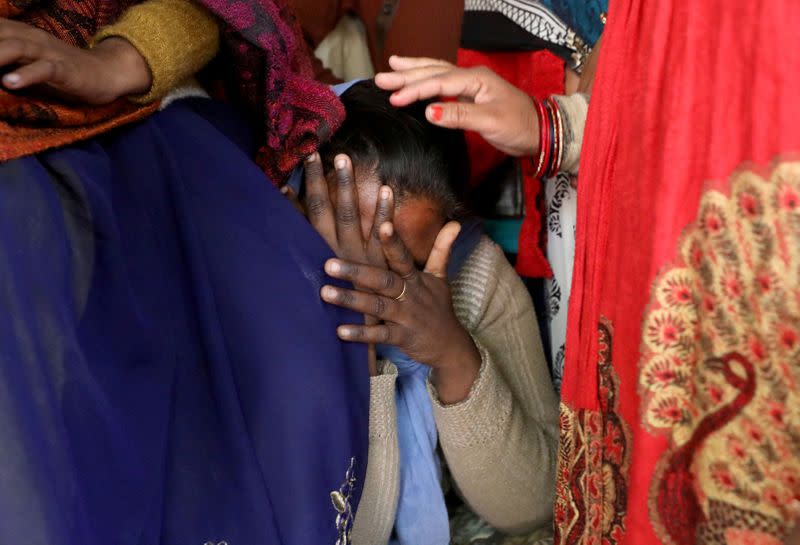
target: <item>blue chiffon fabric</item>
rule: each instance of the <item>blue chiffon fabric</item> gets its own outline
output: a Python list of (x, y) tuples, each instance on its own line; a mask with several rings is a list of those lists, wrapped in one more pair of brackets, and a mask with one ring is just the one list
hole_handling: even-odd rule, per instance
[(89, 142), (0, 164), (0, 543), (37, 545), (199, 545), (224, 541), (231, 545), (332, 545), (338, 537), (329, 493), (340, 488), (353, 458), (357, 485), (350, 501), (355, 510), (366, 468), (369, 390), (365, 348), (337, 340), (334, 327), (359, 317), (321, 302), (318, 292), (325, 279), (321, 264), (333, 255), (319, 236), (249, 161), (249, 128), (227, 107), (209, 100), (180, 101), (144, 122)]

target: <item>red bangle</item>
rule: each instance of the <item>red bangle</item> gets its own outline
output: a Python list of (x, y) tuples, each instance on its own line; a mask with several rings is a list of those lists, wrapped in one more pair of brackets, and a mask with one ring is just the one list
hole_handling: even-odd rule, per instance
[(538, 114), (540, 133), (540, 149), (538, 165), (535, 176), (540, 179), (545, 173), (550, 154), (550, 122), (543, 100), (534, 99)]
[(542, 112), (542, 106), (540, 102), (536, 97), (531, 97), (535, 108), (538, 121), (539, 135), (539, 143), (540, 149), (539, 149), (537, 165), (535, 170), (534, 177), (540, 178), (543, 166), (544, 153), (543, 140), (544, 136), (543, 125), (545, 122)]
[(549, 147), (545, 162), (543, 175), (550, 178), (553, 174), (553, 167), (556, 160), (558, 142), (555, 123), (555, 117), (551, 103), (546, 98), (543, 102), (544, 107), (548, 120), (548, 141)]
[(552, 169), (552, 175), (554, 175), (561, 170), (564, 151), (564, 141), (563, 122), (558, 102), (552, 96), (547, 98), (552, 107), (552, 110), (554, 114), (555, 130), (557, 141), (557, 146), (555, 158)]

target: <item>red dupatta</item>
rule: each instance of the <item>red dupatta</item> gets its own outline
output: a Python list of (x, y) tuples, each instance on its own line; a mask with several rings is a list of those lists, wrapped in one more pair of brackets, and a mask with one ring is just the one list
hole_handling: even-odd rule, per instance
[(586, 128), (579, 183), (577, 244), (564, 377), (556, 512), (556, 544), (674, 544), (779, 545), (795, 517), (788, 506), (800, 496), (800, 164), (800, 102), (796, 97), (800, 56), (793, 22), (800, 20), (800, 4), (792, 0), (733, 2), (721, 0), (612, 1)]

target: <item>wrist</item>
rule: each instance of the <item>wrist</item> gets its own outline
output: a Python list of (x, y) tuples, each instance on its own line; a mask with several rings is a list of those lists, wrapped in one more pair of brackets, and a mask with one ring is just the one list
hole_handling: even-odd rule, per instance
[(107, 68), (105, 72), (109, 78), (109, 86), (112, 96), (109, 101), (125, 96), (143, 94), (147, 93), (152, 85), (152, 73), (146, 61), (139, 51), (126, 39), (112, 36), (99, 42), (91, 49), (91, 53)]
[(432, 382), (436, 388), (439, 399), (444, 405), (450, 405), (463, 401), (468, 397), (474, 383), (480, 373), (481, 361), (480, 353), (469, 335), (465, 335), (465, 339), (458, 347), (448, 351), (442, 359), (434, 368), (431, 375)]
[(540, 138), (540, 127), (539, 116), (537, 110), (536, 99), (533, 97), (528, 97), (527, 107), (525, 114), (525, 123), (526, 129), (524, 133), (526, 135), (524, 151), (520, 156), (536, 158), (540, 153), (540, 147), (541, 143)]

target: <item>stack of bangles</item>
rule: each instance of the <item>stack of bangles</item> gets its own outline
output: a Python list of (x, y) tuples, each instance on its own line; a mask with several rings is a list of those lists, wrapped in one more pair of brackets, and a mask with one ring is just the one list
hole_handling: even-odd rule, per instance
[(564, 151), (562, 116), (557, 102), (552, 96), (542, 100), (532, 97), (537, 111), (540, 133), (540, 151), (535, 175), (538, 178), (554, 176), (561, 168)]

